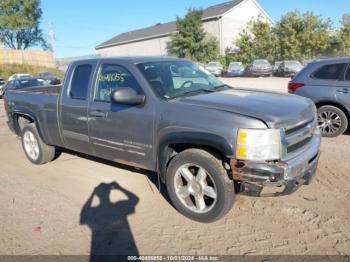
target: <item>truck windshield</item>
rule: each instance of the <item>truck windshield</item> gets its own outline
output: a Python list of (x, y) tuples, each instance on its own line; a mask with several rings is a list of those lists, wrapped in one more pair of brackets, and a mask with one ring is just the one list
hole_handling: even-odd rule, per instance
[(228, 88), (218, 79), (202, 67), (188, 61), (168, 61), (164, 62), (151, 62), (138, 64), (138, 67), (143, 74), (154, 91), (157, 94), (161, 97), (168, 100), (178, 97), (197, 94), (203, 92), (214, 92), (222, 88)]

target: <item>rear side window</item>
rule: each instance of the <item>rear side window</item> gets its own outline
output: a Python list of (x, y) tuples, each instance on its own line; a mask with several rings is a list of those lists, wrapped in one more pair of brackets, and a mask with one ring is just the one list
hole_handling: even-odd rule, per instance
[(79, 65), (75, 68), (71, 84), (70, 96), (74, 99), (80, 99), (85, 100), (87, 97), (87, 92), (90, 78), (92, 69), (92, 67), (89, 63), (85, 65)]
[(350, 81), (350, 66), (349, 64), (347, 71), (345, 75), (345, 79), (346, 81)]
[(330, 65), (326, 65), (317, 70), (312, 76), (313, 78), (327, 80), (336, 80), (340, 79), (341, 75), (344, 71), (346, 64), (332, 64)]

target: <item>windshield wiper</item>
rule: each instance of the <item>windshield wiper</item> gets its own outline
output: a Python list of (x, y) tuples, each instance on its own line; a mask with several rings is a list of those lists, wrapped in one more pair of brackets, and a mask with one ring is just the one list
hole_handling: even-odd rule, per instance
[(200, 90), (195, 90), (186, 92), (183, 94), (199, 93), (197, 92), (202, 93), (212, 93), (216, 91), (212, 89), (198, 89)]
[(218, 91), (216, 90), (221, 89), (225, 87), (230, 89), (234, 89), (234, 88), (226, 84), (222, 84), (224, 85), (215, 86), (214, 89), (214, 90)]
[(181, 97), (192, 95), (198, 94), (201, 93), (211, 93), (216, 92), (216, 90), (210, 89), (198, 89), (200, 90), (196, 90), (188, 91), (183, 93), (172, 97), (167, 100), (170, 100), (175, 99)]

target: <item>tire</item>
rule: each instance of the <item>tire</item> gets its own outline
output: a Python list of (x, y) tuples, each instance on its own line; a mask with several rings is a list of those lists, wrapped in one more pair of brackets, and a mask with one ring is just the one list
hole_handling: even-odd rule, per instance
[(348, 119), (346, 115), (340, 108), (333, 106), (323, 106), (318, 109), (318, 125), (320, 129), (321, 133), (323, 137), (336, 137), (343, 134), (347, 129), (348, 127)]
[(23, 127), (22, 132), (21, 141), (22, 139), (22, 146), (26, 156), (30, 162), (36, 165), (42, 165), (46, 163), (51, 162), (55, 157), (55, 151), (56, 151), (54, 146), (50, 146), (44, 143), (39, 135), (37, 130), (34, 124), (30, 124)]
[[(166, 175), (166, 183), (167, 191), (172, 202), (176, 209), (185, 216), (193, 220), (203, 223), (209, 223), (218, 220), (226, 215), (232, 208), (235, 198), (234, 182), (230, 180), (221, 160), (206, 151), (198, 149), (188, 149), (175, 156), (171, 161), (168, 167)], [(187, 169), (187, 172), (182, 171)], [(188, 178), (192, 175), (191, 179)], [(182, 191), (182, 197), (180, 196)]]

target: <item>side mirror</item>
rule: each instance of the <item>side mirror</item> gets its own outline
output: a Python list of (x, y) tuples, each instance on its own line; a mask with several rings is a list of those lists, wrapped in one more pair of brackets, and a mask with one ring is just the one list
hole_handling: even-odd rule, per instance
[(111, 95), (111, 99), (113, 103), (115, 103), (127, 105), (140, 105), (144, 103), (145, 101), (145, 97), (146, 96), (137, 94), (137, 93), (134, 89), (125, 87), (127, 88), (121, 88), (113, 91)]

